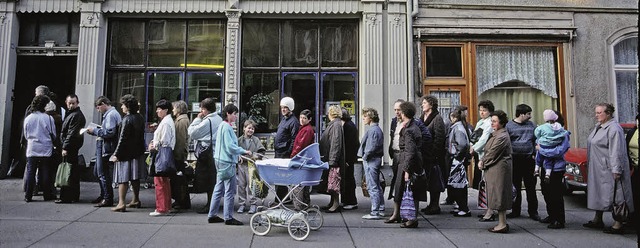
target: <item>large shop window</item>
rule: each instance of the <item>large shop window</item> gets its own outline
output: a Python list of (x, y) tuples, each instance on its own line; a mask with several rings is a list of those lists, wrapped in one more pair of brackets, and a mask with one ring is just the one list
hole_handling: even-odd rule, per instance
[(615, 113), (617, 113), (619, 122), (622, 123), (634, 123), (638, 110), (638, 54), (638, 38), (636, 33), (634, 37), (625, 37), (615, 44), (613, 46), (614, 63), (613, 68), (615, 80), (616, 104), (617, 105)]
[(324, 114), (327, 104), (340, 104), (347, 107), (356, 117), (358, 57), (358, 20), (323, 21), (309, 20), (286, 20), (276, 21), (254, 20), (243, 20), (242, 53), (242, 74), (240, 96), (240, 121), (250, 118), (259, 124), (256, 131), (269, 148), (270, 140), (280, 121), (279, 101), (283, 97), (288, 96), (294, 98), (295, 102), (294, 114), (297, 116), (304, 109), (310, 109), (314, 115), (311, 124), (315, 126), (317, 134), (321, 131), (318, 127), (323, 126)]
[(560, 109), (559, 92), (561, 74), (559, 57), (560, 45), (552, 43), (546, 44), (493, 44), (468, 42), (464, 43), (448, 43), (426, 42), (422, 44), (423, 82), (425, 95), (433, 95), (439, 99), (439, 111), (446, 116), (456, 107), (460, 105), (470, 106), (469, 119), (472, 123), (477, 120), (476, 105), (480, 100), (491, 100), (497, 109), (503, 109), (511, 118), (514, 114), (516, 105), (523, 103), (530, 105), (534, 110), (532, 114), (534, 121), (541, 123), (543, 109)]
[(107, 94), (116, 104), (124, 94), (133, 94), (142, 104), (140, 112), (146, 117), (148, 125), (158, 121), (155, 112), (155, 103), (163, 98), (170, 101), (182, 100), (186, 101), (189, 107), (191, 118), (197, 114), (199, 102), (205, 98), (212, 97), (222, 103), (224, 68), (224, 45), (226, 26), (223, 20), (179, 20), (175, 19), (165, 20), (143, 20), (123, 19), (110, 21), (109, 40), (108, 75)]

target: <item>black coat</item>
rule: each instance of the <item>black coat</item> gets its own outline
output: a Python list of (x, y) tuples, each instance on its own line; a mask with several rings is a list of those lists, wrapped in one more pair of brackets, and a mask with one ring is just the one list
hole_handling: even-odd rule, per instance
[(145, 153), (145, 142), (144, 138), (145, 130), (145, 122), (143, 117), (138, 113), (135, 114), (128, 114), (125, 116), (120, 124), (119, 131), (119, 139), (114, 154), (118, 159), (120, 161), (127, 161), (139, 157)]
[(81, 128), (83, 128), (86, 124), (86, 119), (79, 107), (75, 109), (67, 112), (63, 123), (60, 137), (62, 145), (62, 149), (71, 152), (77, 153), (82, 146), (84, 141), (83, 136), (79, 133)]
[[(400, 149), (399, 154), (396, 154), (398, 162), (398, 167), (395, 175), (396, 179), (394, 183), (394, 199), (397, 203), (401, 201), (405, 189), (404, 172), (411, 174), (423, 174), (422, 142), (422, 131), (418, 124), (418, 120), (412, 119), (406, 126), (402, 128), (400, 136), (399, 145)], [(425, 182), (421, 182), (419, 187), (412, 187), (413, 196), (415, 200), (422, 201), (427, 201)]]
[(351, 166), (355, 164), (357, 160), (357, 152), (360, 145), (358, 134), (358, 130), (354, 122), (350, 120), (343, 124), (344, 138), (345, 161)]

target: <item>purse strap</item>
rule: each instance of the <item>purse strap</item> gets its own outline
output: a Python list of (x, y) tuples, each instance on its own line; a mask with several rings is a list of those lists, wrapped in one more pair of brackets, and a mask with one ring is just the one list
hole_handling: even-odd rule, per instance
[(213, 145), (212, 140), (212, 124), (210, 119), (209, 118), (207, 119), (209, 122), (209, 131), (210, 135), (209, 144), (210, 146)]
[(614, 191), (613, 200), (614, 204), (616, 200), (616, 196), (618, 183), (619, 181), (620, 185), (620, 186), (623, 191), (623, 201), (626, 202), (624, 191), (624, 188), (622, 184), (622, 180), (619, 179), (615, 181), (618, 181), (614, 183)]

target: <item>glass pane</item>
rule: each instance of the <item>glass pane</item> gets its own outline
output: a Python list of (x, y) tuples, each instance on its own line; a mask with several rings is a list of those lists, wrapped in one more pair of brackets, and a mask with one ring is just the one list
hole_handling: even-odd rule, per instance
[(184, 63), (184, 54), (186, 25), (186, 21), (155, 20), (151, 20), (149, 23), (148, 33), (149, 41), (149, 66), (158, 67), (181, 67)]
[(438, 110), (443, 118), (445, 123), (449, 123), (449, 114), (453, 111), (455, 107), (461, 105), (461, 92), (456, 90), (445, 91), (440, 90), (436, 91), (430, 91), (429, 94), (435, 96), (438, 100)]
[[(295, 103), (295, 107), (293, 111), (291, 111), (295, 114), (296, 118), (302, 110), (307, 109), (315, 112), (316, 106), (316, 75), (309, 73), (301, 74), (287, 73), (283, 73), (284, 80), (283, 87), (284, 96), (288, 96), (294, 99)], [(277, 99), (279, 104), (279, 99)]]
[(73, 15), (71, 19), (71, 42), (70, 40), (71, 45), (78, 45), (79, 43), (80, 22), (80, 15)]
[(462, 77), (462, 68), (461, 47), (426, 47), (426, 69), (427, 77), (436, 77), (440, 76), (457, 77)]
[(621, 123), (635, 123), (635, 116), (638, 112), (638, 80), (637, 82), (638, 75), (638, 71), (616, 71), (616, 81), (617, 103), (617, 107), (615, 113), (618, 113), (618, 121)]
[(140, 21), (114, 21), (110, 23), (111, 33), (111, 65), (144, 65), (144, 22)]
[(56, 46), (69, 46), (68, 34), (69, 36), (69, 27), (70, 23), (67, 15), (43, 15), (38, 18), (39, 25), (38, 30), (38, 42), (39, 46), (44, 46), (46, 41), (54, 41)]
[(243, 26), (242, 53), (242, 65), (245, 67), (275, 67), (279, 66), (279, 24), (274, 22), (263, 22), (245, 21)]
[(147, 109), (148, 113), (147, 118), (148, 123), (157, 121), (157, 116), (155, 113), (155, 104), (160, 100), (164, 99), (171, 102), (182, 99), (182, 73), (176, 72), (167, 73), (149, 72), (148, 92)]
[[(244, 72), (242, 78), (240, 94), (240, 106), (241, 118), (244, 114), (258, 123), (258, 127), (255, 132), (260, 133), (275, 132), (279, 123), (279, 111), (280, 89), (279, 91), (280, 80), (278, 72)], [(243, 120), (239, 121), (242, 125)]]
[[(109, 99), (113, 102), (118, 111), (121, 111), (119, 101), (121, 97), (127, 94), (132, 94), (141, 103), (146, 103), (146, 97), (145, 78), (144, 73), (140, 72), (112, 72), (110, 78), (110, 84), (108, 84), (110, 94), (108, 95)], [(140, 112), (144, 117), (146, 114), (146, 110), (145, 106), (140, 108)]]
[(356, 80), (357, 76), (355, 74), (327, 74), (323, 75), (322, 82), (323, 87), (321, 108), (321, 130), (323, 131), (329, 119), (326, 116), (326, 112), (329, 106), (332, 105), (338, 104), (350, 110), (353, 122), (357, 124), (359, 120), (357, 115), (358, 109), (356, 105)]
[(199, 103), (203, 100), (207, 98), (214, 98), (216, 101), (216, 111), (221, 111), (221, 105), (223, 81), (223, 73), (219, 72), (215, 73), (188, 73), (187, 78), (187, 94), (188, 98), (186, 102), (187, 102), (189, 110), (193, 112), (193, 105), (199, 106)]
[(283, 28), (283, 48), (284, 62), (283, 66), (288, 67), (318, 67), (318, 27), (314, 24), (302, 24), (289, 21), (284, 23)]
[(358, 59), (358, 38), (357, 27), (355, 23), (350, 24), (332, 24), (322, 28), (321, 38), (322, 58), (322, 67), (357, 67)]
[(224, 22), (217, 20), (197, 20), (193, 21), (189, 21), (188, 44), (187, 57), (188, 67), (199, 68), (206, 68), (223, 69), (224, 67), (225, 53), (224, 45), (226, 28)]
[(624, 40), (620, 42), (614, 46), (615, 62), (616, 65), (638, 65), (638, 37), (632, 37)]
[(35, 18), (34, 18), (29, 15), (19, 15), (20, 28), (19, 39), (19, 46), (38, 46), (37, 37), (37, 26)]

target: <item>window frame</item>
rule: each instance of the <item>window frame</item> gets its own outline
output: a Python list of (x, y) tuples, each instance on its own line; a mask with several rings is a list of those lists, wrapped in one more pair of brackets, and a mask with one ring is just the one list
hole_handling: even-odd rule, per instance
[[(627, 28), (620, 30), (615, 34), (610, 37), (607, 41), (607, 50), (609, 54), (609, 89), (609, 98), (614, 106), (618, 109), (620, 105), (617, 97), (618, 93), (617, 91), (618, 83), (616, 77), (616, 72), (636, 72), (636, 74), (640, 75), (640, 65), (618, 65), (615, 61), (615, 46), (620, 43), (627, 39), (632, 38), (640, 38), (638, 34), (638, 27), (632, 28)], [(614, 111), (614, 118), (621, 123), (623, 123), (619, 118), (619, 111)], [(636, 103), (636, 108), (639, 108), (640, 108), (639, 104)], [(640, 57), (639, 59), (639, 64), (640, 64)], [(636, 110), (640, 112), (640, 109)]]

